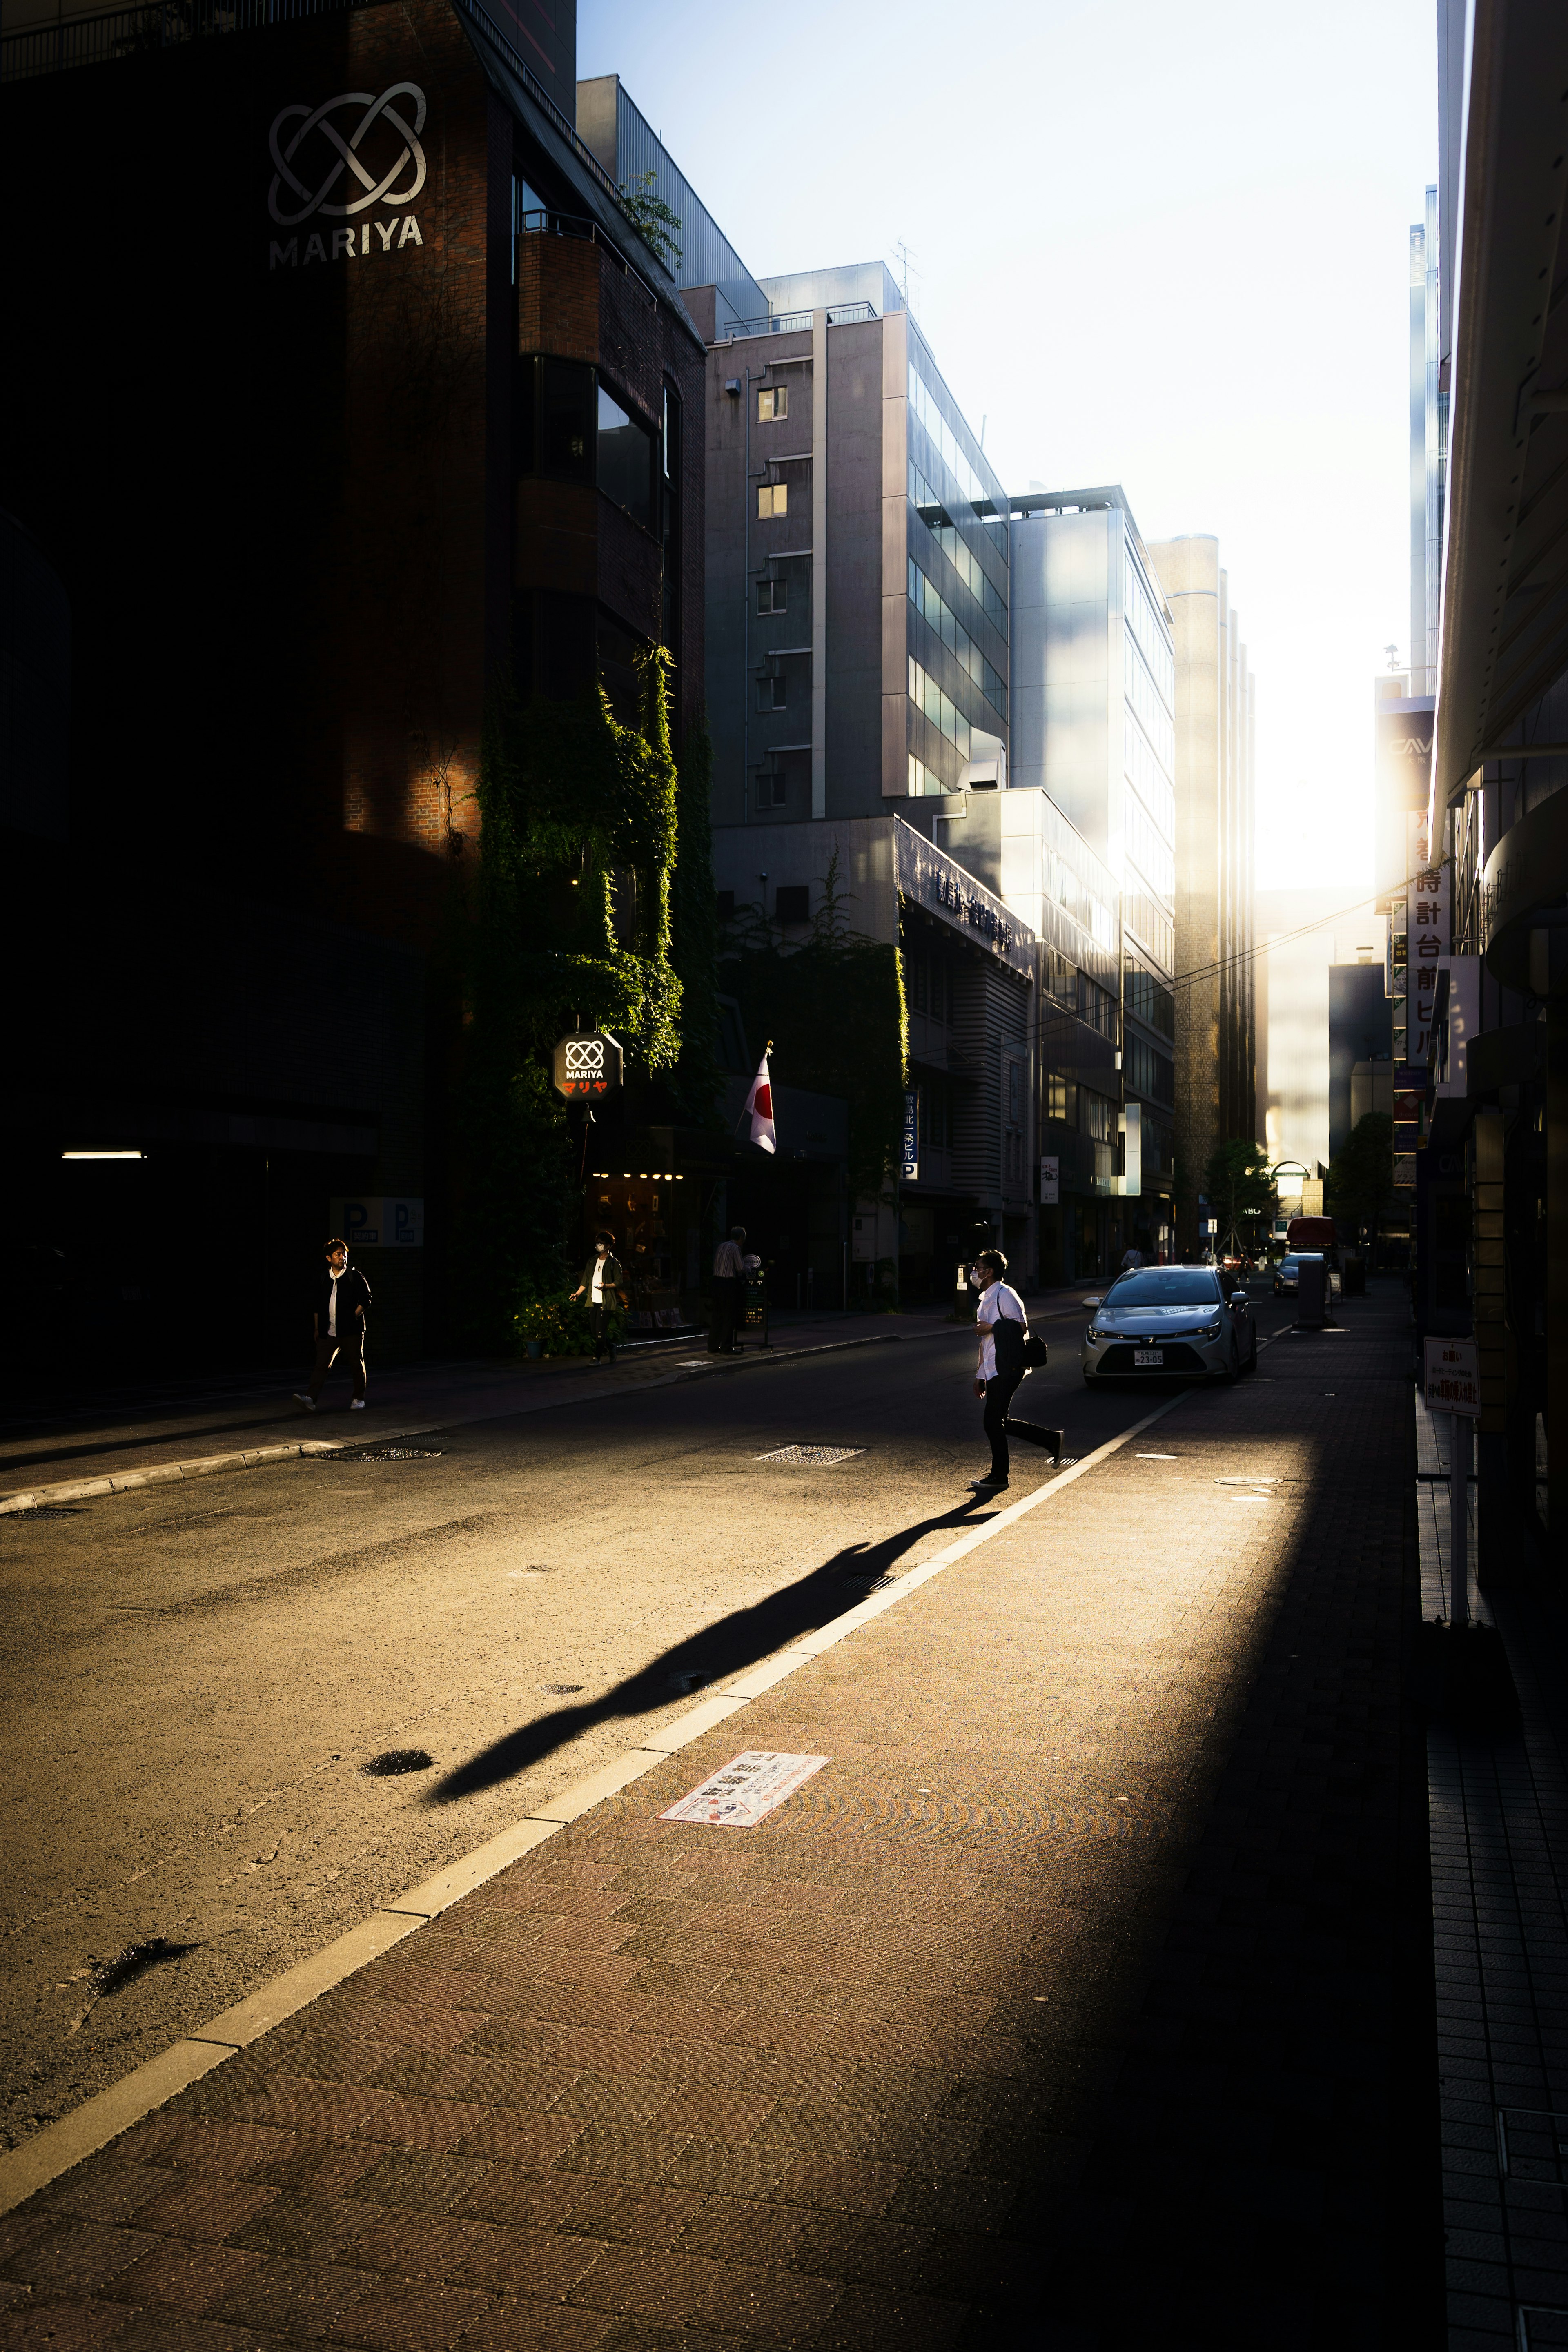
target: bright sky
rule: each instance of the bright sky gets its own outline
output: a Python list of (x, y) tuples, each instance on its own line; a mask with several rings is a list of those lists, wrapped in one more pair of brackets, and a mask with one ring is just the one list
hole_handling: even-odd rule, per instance
[(1310, 10), (1215, 0), (977, 0), (959, 11), (924, 0), (797, 0), (781, 16), (695, 0), (580, 0), (579, 75), (616, 71), (748, 264), (758, 276), (910, 252), (910, 301), (949, 383), (1009, 488), (1121, 483), (1146, 539), (1215, 531), (1258, 686), (1259, 886), (1345, 883), (1357, 893), (1371, 881), (1372, 683), (1392, 641), (1408, 659), (1407, 234), (1436, 172), (1436, 37), (1431, 0), (1325, 0)]

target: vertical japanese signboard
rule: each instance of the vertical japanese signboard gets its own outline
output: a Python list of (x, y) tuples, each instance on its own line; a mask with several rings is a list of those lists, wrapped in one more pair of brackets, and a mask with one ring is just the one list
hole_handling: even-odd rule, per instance
[(902, 1178), (907, 1181), (919, 1181), (919, 1093), (917, 1088), (905, 1089), (902, 1136)]

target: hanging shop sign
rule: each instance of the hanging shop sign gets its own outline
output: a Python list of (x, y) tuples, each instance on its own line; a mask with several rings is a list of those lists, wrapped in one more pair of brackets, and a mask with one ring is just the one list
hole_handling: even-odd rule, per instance
[(554, 1046), (552, 1059), (552, 1083), (557, 1092), (569, 1101), (597, 1102), (621, 1088), (623, 1081), (623, 1054), (619, 1044), (607, 1033), (574, 1033), (563, 1037)]
[(919, 1093), (917, 1089), (905, 1089), (904, 1094), (904, 1107), (902, 1129), (902, 1177), (904, 1181), (919, 1181)]

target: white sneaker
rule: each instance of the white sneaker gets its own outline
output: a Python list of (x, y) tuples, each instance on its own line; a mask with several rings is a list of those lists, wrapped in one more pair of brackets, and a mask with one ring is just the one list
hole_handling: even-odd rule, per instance
[(351, 1404), (351, 1411), (361, 1411), (366, 1409), (366, 1400), (361, 1399), (354, 1399)]
[(306, 1410), (314, 1412), (317, 1409), (316, 1402), (306, 1392), (293, 1392), (295, 1401)]

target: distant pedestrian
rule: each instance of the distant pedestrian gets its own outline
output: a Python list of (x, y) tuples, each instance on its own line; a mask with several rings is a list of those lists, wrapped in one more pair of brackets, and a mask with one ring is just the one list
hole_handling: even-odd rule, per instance
[(590, 1319), (595, 1336), (594, 1362), (605, 1356), (613, 1365), (614, 1349), (609, 1332), (609, 1316), (613, 1301), (617, 1300), (624, 1312), (628, 1304), (624, 1271), (614, 1253), (614, 1234), (603, 1228), (595, 1235), (595, 1252), (584, 1266), (582, 1281), (572, 1295), (573, 1300), (587, 1297)]
[(1143, 1264), (1143, 1256), (1142, 1251), (1135, 1246), (1131, 1246), (1124, 1254), (1121, 1262), (1121, 1271), (1124, 1273), (1141, 1268)]
[(294, 1391), (296, 1402), (313, 1412), (326, 1378), (340, 1354), (353, 1374), (353, 1391), (351, 1411), (365, 1408), (367, 1381), (365, 1358), (366, 1312), (372, 1302), (371, 1287), (363, 1274), (349, 1266), (347, 1244), (340, 1237), (323, 1244), (324, 1268), (317, 1286), (312, 1319), (315, 1357), (307, 1391)]
[(1027, 1316), (1021, 1296), (1005, 1281), (1008, 1262), (1000, 1251), (986, 1251), (974, 1261), (984, 1286), (975, 1307), (979, 1343), (974, 1385), (975, 1396), (984, 1398), (984, 1429), (992, 1449), (990, 1475), (969, 1483), (977, 1496), (987, 1497), (1008, 1487), (1010, 1476), (1009, 1434), (1050, 1450), (1059, 1461), (1062, 1433), (1010, 1417), (1007, 1408), (1026, 1373)]
[(733, 1226), (728, 1238), (719, 1244), (714, 1256), (712, 1273), (713, 1307), (709, 1342), (709, 1352), (735, 1353), (735, 1335), (742, 1313), (745, 1276), (745, 1227)]

